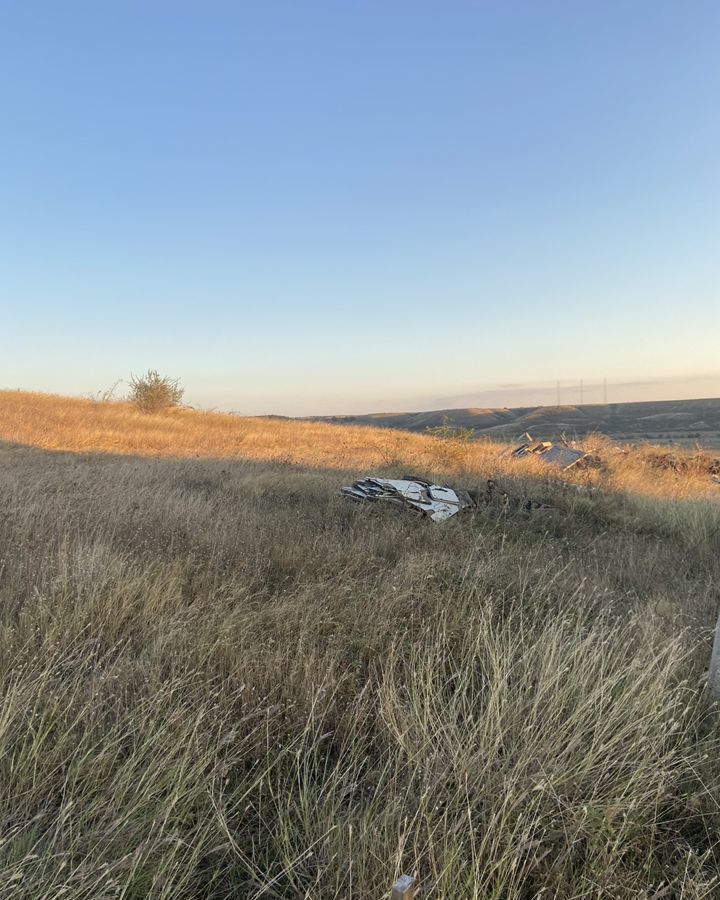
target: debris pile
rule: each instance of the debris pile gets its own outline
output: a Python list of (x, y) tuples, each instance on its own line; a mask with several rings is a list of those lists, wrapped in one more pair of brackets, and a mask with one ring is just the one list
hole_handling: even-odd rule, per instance
[(655, 468), (683, 473), (690, 471), (694, 471), (712, 476), (720, 476), (720, 459), (711, 457), (703, 453), (698, 453), (693, 456), (680, 456), (671, 452), (660, 452), (654, 451), (646, 455), (645, 460), (648, 465)]
[(690, 459), (682, 458), (670, 452), (651, 452), (646, 455), (646, 461), (648, 465), (654, 468), (668, 471), (685, 472), (690, 468)]
[(539, 458), (545, 463), (556, 465), (565, 470), (575, 466), (582, 461), (585, 465), (596, 464), (596, 458), (586, 451), (565, 445), (564, 446), (556, 445), (549, 441), (534, 441), (530, 435), (526, 433), (527, 440), (511, 451), (511, 456), (517, 458), (533, 455)]
[(347, 498), (358, 502), (377, 501), (403, 505), (437, 522), (449, 519), (461, 510), (475, 505), (467, 492), (454, 490), (446, 486), (438, 485), (417, 476), (407, 475), (400, 479), (392, 479), (368, 477), (359, 480), (349, 487), (343, 487), (341, 493)]
[(487, 480), (484, 490), (463, 491), (435, 484), (419, 476), (407, 475), (400, 479), (391, 479), (376, 477), (366, 477), (357, 481), (352, 486), (341, 488), (341, 495), (356, 502), (384, 502), (403, 506), (436, 522), (445, 521), (465, 509), (494, 508), (503, 513), (512, 512), (535, 516), (555, 515), (556, 508), (544, 502), (524, 496), (512, 496), (492, 479)]

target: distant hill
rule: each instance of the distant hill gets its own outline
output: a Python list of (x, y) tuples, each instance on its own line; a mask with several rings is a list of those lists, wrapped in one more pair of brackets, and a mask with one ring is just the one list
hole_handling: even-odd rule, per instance
[(313, 417), (313, 420), (345, 425), (384, 427), (419, 432), (448, 423), (459, 428), (473, 428), (478, 438), (485, 437), (497, 440), (512, 440), (528, 430), (534, 437), (552, 439), (564, 434), (569, 437), (583, 437), (592, 432), (600, 432), (621, 441), (649, 440), (654, 442), (690, 444), (698, 442), (705, 446), (720, 447), (720, 399), (661, 401), (630, 403), (592, 404), (556, 407), (484, 408), (449, 409), (409, 413), (382, 413), (351, 416)]

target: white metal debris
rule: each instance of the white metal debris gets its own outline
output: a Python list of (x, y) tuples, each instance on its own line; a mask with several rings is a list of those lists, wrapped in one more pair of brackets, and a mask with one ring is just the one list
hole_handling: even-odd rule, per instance
[(549, 441), (533, 441), (530, 435), (525, 435), (529, 440), (521, 444), (512, 451), (512, 456), (518, 458), (529, 455), (533, 455), (548, 463), (557, 465), (564, 470), (570, 468), (590, 455), (586, 452), (572, 447), (555, 445)]
[(405, 476), (401, 479), (392, 479), (369, 477), (356, 481), (352, 486), (342, 488), (341, 493), (347, 498), (358, 502), (367, 501), (380, 501), (406, 505), (437, 522), (446, 520), (457, 514), (461, 509), (475, 505), (465, 492), (458, 492), (446, 486), (437, 485), (415, 476)]

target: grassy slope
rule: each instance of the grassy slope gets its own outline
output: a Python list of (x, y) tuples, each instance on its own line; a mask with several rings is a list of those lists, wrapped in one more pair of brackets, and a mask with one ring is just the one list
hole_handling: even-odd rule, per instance
[[(51, 450), (88, 451), (140, 456), (238, 458), (347, 470), (360, 474), (373, 468), (398, 473), (409, 470), (475, 482), (502, 476), (554, 477), (558, 474), (533, 459), (521, 461), (506, 458), (507, 445), (499, 442), (465, 443), (439, 440), (401, 430), (334, 426), (321, 422), (256, 418), (182, 410), (163, 415), (141, 414), (125, 403), (97, 403), (92, 401), (20, 392), (0, 392), (0, 441)], [(668, 497), (718, 497), (718, 488), (702, 469), (692, 466), (679, 477), (671, 471), (663, 471), (647, 465), (654, 448), (637, 449), (627, 456), (613, 452), (612, 443), (592, 435), (587, 446), (601, 448), (605, 466), (601, 472), (569, 473), (564, 479), (614, 490)]]
[[(605, 474), (608, 490), (578, 493), (526, 466), (505, 471), (494, 453), (411, 435), (334, 430), (329, 426), (242, 420), (196, 414), (141, 418), (126, 408), (7, 393), (0, 401), (0, 685), (4, 699), (0, 714), (0, 893), (3, 898), (189, 897), (374, 898), (384, 896), (397, 872), (418, 869), (430, 898), (563, 898), (712, 897), (720, 895), (718, 726), (701, 690), (720, 581), (720, 506), (669, 475), (650, 486), (642, 461), (622, 462), (632, 475)], [(513, 494), (542, 493), (562, 510), (558, 518), (539, 521), (493, 506), (438, 527), (391, 508), (352, 506), (336, 490), (361, 468), (377, 465), (389, 472), (421, 466), (464, 483), (481, 481), (491, 464)]]

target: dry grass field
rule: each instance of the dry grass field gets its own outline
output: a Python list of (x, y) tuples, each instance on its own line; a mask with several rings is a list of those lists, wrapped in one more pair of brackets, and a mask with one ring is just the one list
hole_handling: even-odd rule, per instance
[[(604, 468), (560, 476), (535, 460), (509, 461), (493, 443), (466, 444), (406, 433), (181, 411), (145, 416), (124, 405), (5, 392), (0, 401), (0, 897), (39, 900), (234, 898), (379, 900), (400, 872), (418, 872), (428, 900), (696, 899), (720, 897), (720, 715), (703, 690), (720, 590), (720, 489), (695, 460), (682, 471), (655, 468), (650, 447), (625, 454), (603, 444)], [(409, 470), (478, 490), (492, 476), (513, 496), (542, 498), (558, 511), (540, 519), (492, 503), (439, 526), (392, 507), (352, 505), (337, 495), (340, 486), (369, 471), (398, 475)]]

